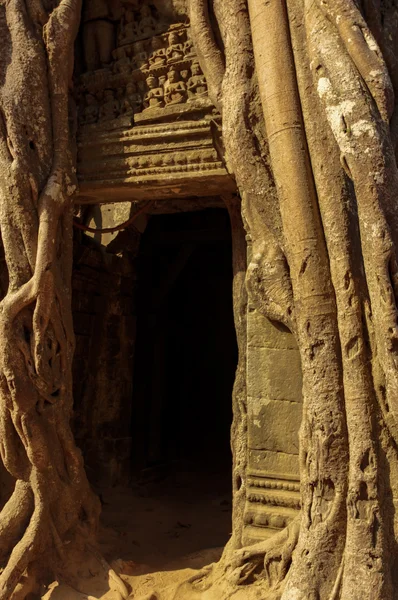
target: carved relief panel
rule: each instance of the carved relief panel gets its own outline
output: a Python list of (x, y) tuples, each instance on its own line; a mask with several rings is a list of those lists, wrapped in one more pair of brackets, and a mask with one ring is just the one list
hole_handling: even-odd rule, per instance
[[(85, 0), (83, 15), (83, 37), (86, 72), (81, 76), (79, 84), (79, 118), (82, 125), (107, 122), (126, 116), (130, 117), (131, 124), (173, 113), (184, 105), (187, 110), (198, 105), (211, 107), (207, 92), (207, 84), (193, 48), (189, 24), (185, 23), (172, 24), (162, 19), (152, 3), (118, 3), (107, 0)], [(137, 116), (146, 113), (141, 119)]]

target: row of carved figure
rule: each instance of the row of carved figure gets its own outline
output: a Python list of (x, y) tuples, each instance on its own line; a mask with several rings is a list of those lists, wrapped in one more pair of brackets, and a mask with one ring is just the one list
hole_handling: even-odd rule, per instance
[(152, 5), (144, 4), (140, 11), (134, 11), (131, 5), (122, 3), (117, 0), (84, 0), (82, 17), (83, 31), (83, 42), (85, 65), (88, 72), (108, 66), (111, 61), (112, 51), (118, 46), (133, 43), (140, 40), (146, 40), (167, 30), (167, 23), (162, 23), (156, 10)]
[(115, 93), (112, 89), (108, 89), (95, 95), (90, 93), (85, 95), (85, 106), (81, 118), (81, 123), (90, 124), (100, 121), (106, 121), (114, 119), (121, 115), (131, 115), (141, 112), (194, 101), (207, 95), (207, 83), (199, 64), (196, 62), (191, 65), (191, 69), (186, 69), (180, 72), (173, 68), (169, 70), (167, 76), (157, 77), (151, 74), (146, 78), (146, 84), (142, 81), (137, 82), (131, 81), (127, 84), (125, 92), (121, 87)]
[(128, 74), (132, 71), (139, 69), (143, 71), (167, 66), (177, 62), (192, 58), (193, 54), (192, 40), (188, 38), (183, 44), (177, 31), (171, 31), (165, 40), (162, 36), (153, 37), (149, 42), (141, 41), (137, 42), (131, 47), (121, 46), (114, 50), (112, 54), (114, 61), (112, 68), (115, 73)]
[(167, 79), (163, 76), (158, 78), (153, 75), (149, 75), (146, 81), (148, 88), (144, 98), (144, 110), (148, 110), (193, 101), (199, 98), (207, 95), (207, 84), (199, 63), (196, 62), (191, 65), (190, 71), (187, 69), (180, 72), (173, 68), (169, 70)]
[(147, 5), (143, 5), (139, 12), (133, 10), (126, 4), (118, 29), (118, 45), (130, 43), (140, 39), (145, 39), (153, 36), (164, 28), (159, 20), (157, 13)]

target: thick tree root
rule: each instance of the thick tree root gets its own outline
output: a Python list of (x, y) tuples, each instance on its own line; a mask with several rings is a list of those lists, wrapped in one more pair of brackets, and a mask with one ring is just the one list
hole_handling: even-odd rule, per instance
[(270, 538), (252, 546), (239, 550), (235, 553), (232, 565), (234, 568), (234, 575), (238, 578), (236, 583), (240, 585), (249, 583), (258, 578), (258, 573), (266, 578), (269, 587), (279, 585), (285, 578), (292, 560), (292, 554), (297, 544), (300, 527), (300, 521), (298, 516), (288, 527)]
[(24, 576), (22, 576), (19, 582), (13, 592), (10, 600), (28, 600), (40, 594), (40, 590), (41, 586), (39, 581), (39, 577), (34, 564), (31, 564), (29, 568)]
[[(267, 598), (274, 599), (279, 598), (282, 592), (283, 584), (291, 563), (292, 555), (297, 543), (300, 529), (300, 519), (298, 516), (287, 528), (268, 539), (254, 545), (240, 549), (223, 559), (218, 563), (200, 571), (178, 587), (172, 600), (225, 600), (243, 598), (249, 600), (253, 598), (264, 598), (264, 591)], [(162, 600), (161, 596), (158, 600)]]
[(97, 549), (83, 538), (75, 540), (74, 544), (70, 545), (70, 549), (66, 548), (62, 559), (54, 572), (58, 583), (63, 584), (75, 592), (75, 595), (80, 594), (85, 598), (95, 599), (100, 598), (104, 600), (127, 600), (130, 596), (130, 592), (124, 582), (115, 572)]

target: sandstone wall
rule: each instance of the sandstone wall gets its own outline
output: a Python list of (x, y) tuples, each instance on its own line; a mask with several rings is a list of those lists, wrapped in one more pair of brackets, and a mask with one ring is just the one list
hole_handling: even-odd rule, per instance
[(301, 369), (299, 353), (293, 336), (284, 326), (273, 323), (261, 315), (249, 304), (248, 312), (247, 365), (248, 439), (248, 494), (245, 513), (245, 541), (248, 543), (267, 536), (277, 529), (284, 527), (295, 515), (299, 505), (298, 431), (301, 420), (302, 405), (301, 390)]
[(133, 360), (136, 320), (134, 312), (134, 295), (135, 281), (133, 264), (129, 258), (109, 253), (99, 247), (77, 244), (73, 275), (73, 313), (76, 338), (76, 350), (74, 362), (74, 394), (75, 402), (74, 429), (78, 444), (83, 450), (90, 480), (99, 484), (115, 484), (125, 480), (129, 477), (131, 446), (131, 421)]

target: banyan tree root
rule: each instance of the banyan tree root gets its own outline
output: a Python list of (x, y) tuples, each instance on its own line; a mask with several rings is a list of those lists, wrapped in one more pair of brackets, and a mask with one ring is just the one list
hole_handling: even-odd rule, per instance
[(296, 517), (286, 528), (263, 541), (247, 547), (235, 552), (231, 565), (234, 570), (234, 576), (238, 585), (246, 584), (256, 580), (260, 577), (265, 577), (270, 588), (277, 587), (284, 581), (292, 560), (293, 552), (297, 544), (300, 527), (300, 518)]
[[(22, 600), (37, 591), (38, 579), (55, 577), (68, 579), (68, 558), (78, 548), (83, 560), (91, 556), (101, 506), (87, 481), (81, 454), (75, 444), (69, 423), (72, 409), (72, 365), (74, 338), (71, 308), (72, 233), (72, 196), (76, 189), (75, 167), (70, 124), (70, 103), (69, 90), (74, 59), (73, 50), (80, 19), (81, 0), (61, 0), (44, 5), (40, 0), (0, 0), (0, 36), (2, 49), (0, 61), (0, 224), (9, 279), (8, 292), (0, 304), (0, 452), (4, 465), (15, 481), (14, 491), (0, 514), (0, 600)], [(129, 593), (120, 581), (120, 594), (124, 599)], [(109, 572), (108, 566), (96, 559), (102, 572)]]
[[(301, 521), (290, 565), (290, 552), (278, 552), (278, 541), (269, 541), (280, 559), (283, 600), (390, 599), (396, 596), (397, 527), (394, 518), (393, 498), (397, 492), (397, 316), (398, 312), (397, 217), (398, 172), (395, 158), (394, 117), (397, 111), (397, 65), (395, 44), (398, 20), (398, 9), (390, 3), (344, 0), (282, 0), (276, 3), (259, 0), (213, 0), (209, 28), (217, 20), (217, 38), (222, 40), (226, 68), (220, 85), (223, 114), (223, 137), (227, 160), (240, 188), (251, 246), (248, 280), (249, 301), (266, 317), (285, 323), (294, 334), (300, 351), (303, 379), (303, 417), (300, 436)], [(235, 570), (234, 592), (222, 591), (233, 563), (219, 563), (206, 578), (189, 584), (198, 591), (203, 582), (202, 598), (248, 598), (255, 587), (264, 591), (257, 598), (268, 598), (270, 568), (261, 547), (238, 551), (248, 560)], [(200, 47), (205, 36), (197, 34), (193, 21), (193, 38)], [(202, 60), (211, 60), (211, 55), (202, 52)]]
[(292, 556), (297, 543), (300, 526), (300, 518), (297, 517), (283, 530), (266, 540), (230, 553), (225, 553), (220, 562), (204, 569), (193, 576), (178, 588), (172, 600), (228, 600), (232, 598), (258, 598), (259, 591), (267, 594), (267, 598), (279, 598), (283, 590), (285, 578), (292, 560)]

